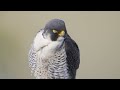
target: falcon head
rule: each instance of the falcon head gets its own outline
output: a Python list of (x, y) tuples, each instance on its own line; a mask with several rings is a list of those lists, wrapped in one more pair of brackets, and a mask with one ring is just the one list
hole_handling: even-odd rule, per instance
[(53, 19), (48, 22), (47, 23), (44, 28), (43, 37), (46, 39), (50, 39), (52, 41), (56, 41), (60, 39), (64, 39), (67, 32), (66, 31), (65, 22), (63, 20), (59, 19)]

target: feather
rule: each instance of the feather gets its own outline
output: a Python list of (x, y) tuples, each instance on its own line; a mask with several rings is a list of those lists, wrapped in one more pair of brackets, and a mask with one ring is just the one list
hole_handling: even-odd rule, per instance
[(68, 35), (67, 34), (65, 41), (65, 48), (67, 56), (67, 58), (66, 58), (69, 70), (69, 73), (72, 79), (73, 78), (74, 79), (76, 75), (76, 71), (79, 67), (80, 61), (80, 52), (78, 47), (75, 41), (71, 39), (72, 38)]

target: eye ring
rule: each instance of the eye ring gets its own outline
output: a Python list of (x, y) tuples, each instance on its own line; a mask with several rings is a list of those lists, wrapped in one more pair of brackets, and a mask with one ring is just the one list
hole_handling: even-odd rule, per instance
[(58, 33), (58, 31), (57, 30), (53, 30), (52, 29), (53, 33)]

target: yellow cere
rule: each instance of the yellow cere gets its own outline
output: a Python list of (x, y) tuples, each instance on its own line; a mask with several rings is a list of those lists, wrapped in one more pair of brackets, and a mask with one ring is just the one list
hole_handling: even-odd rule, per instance
[(65, 32), (62, 30), (59, 34), (59, 36), (64, 36)]

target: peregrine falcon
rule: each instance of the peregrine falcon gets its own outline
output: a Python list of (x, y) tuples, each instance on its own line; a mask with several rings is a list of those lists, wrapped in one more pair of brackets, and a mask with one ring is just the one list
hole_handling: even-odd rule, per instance
[(74, 79), (76, 78), (76, 74), (78, 67), (79, 69), (80, 61), (80, 51), (78, 46), (74, 40), (69, 36), (66, 28), (65, 23), (63, 20), (59, 19), (53, 19), (49, 21), (48, 21), (44, 28), (39, 31), (36, 35), (31, 45), (31, 47), (29, 51), (29, 66), (31, 70), (31, 74), (37, 79)]

